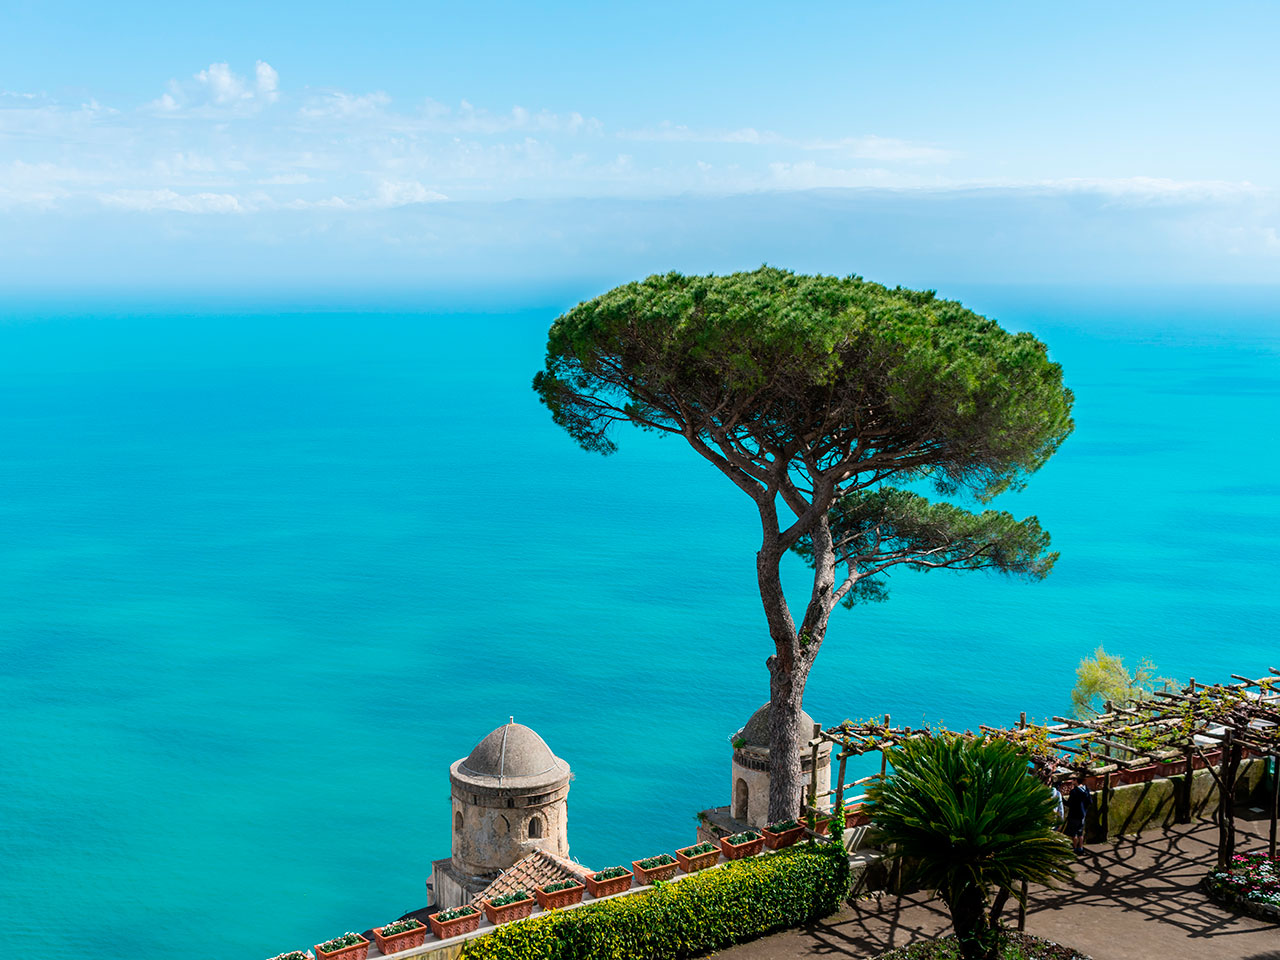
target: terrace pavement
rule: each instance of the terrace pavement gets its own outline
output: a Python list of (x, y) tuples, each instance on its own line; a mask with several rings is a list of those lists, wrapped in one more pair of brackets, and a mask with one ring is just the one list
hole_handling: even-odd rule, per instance
[[(1098, 960), (1280, 960), (1280, 926), (1233, 913), (1208, 900), (1196, 885), (1215, 860), (1217, 827), (1206, 820), (1085, 847), (1074, 882), (1059, 889), (1031, 888), (1026, 932), (1069, 945)], [(887, 894), (848, 905), (830, 918), (718, 952), (718, 960), (802, 960), (806, 958), (869, 958), (887, 950), (950, 932), (949, 918), (942, 903), (926, 892), (900, 896)], [(1267, 820), (1237, 820), (1237, 852), (1266, 850)]]

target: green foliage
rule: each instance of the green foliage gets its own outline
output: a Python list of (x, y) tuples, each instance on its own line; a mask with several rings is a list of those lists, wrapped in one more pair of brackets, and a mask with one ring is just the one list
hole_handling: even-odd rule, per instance
[(802, 825), (794, 819), (789, 819), (779, 822), (770, 824), (766, 827), (770, 832), (777, 833), (781, 833), (798, 828)]
[(1091, 657), (1082, 658), (1077, 669), (1077, 681), (1071, 693), (1073, 715), (1086, 719), (1102, 714), (1107, 699), (1118, 705), (1124, 705), (1132, 701), (1151, 699), (1150, 694), (1157, 686), (1167, 690), (1172, 681), (1156, 677), (1154, 664), (1145, 657), (1131, 674), (1120, 657), (1108, 654), (1100, 645)]
[(581, 882), (575, 879), (554, 882), (543, 886), (544, 893), (552, 893), (582, 886)]
[(747, 830), (725, 838), (725, 842), (732, 845), (738, 845), (759, 839), (762, 835), (755, 831)]
[(382, 936), (387, 937), (410, 930), (417, 929), (423, 926), (421, 922), (412, 918), (407, 918), (387, 924), (381, 928)]
[(635, 865), (645, 870), (651, 870), (655, 868), (672, 864), (676, 862), (675, 858), (668, 854), (664, 853), (637, 861)]
[(435, 915), (437, 922), (446, 922), (477, 913), (476, 909), (468, 905), (463, 905), (458, 907), (453, 908), (440, 912)]
[(524, 890), (519, 890), (506, 894), (500, 895), (489, 899), (490, 905), (494, 907), (500, 907), (528, 900), (533, 899), (532, 894)]
[(343, 935), (332, 939), (322, 944), (318, 945), (320, 950), (326, 953), (331, 953), (342, 948), (356, 945), (367, 941), (361, 936), (353, 932), (348, 932)]
[(615, 866), (596, 872), (593, 876), (594, 881), (604, 881), (621, 877), (631, 873), (621, 866)]
[[(1072, 948), (1025, 934), (1005, 931), (1001, 933), (997, 956), (998, 960), (1088, 960), (1090, 959)], [(957, 938), (953, 935), (935, 940), (918, 942), (880, 955), (873, 960), (959, 960), (963, 955)]]
[[(854, 490), (837, 499), (828, 513), (837, 563), (857, 569), (861, 574), (843, 600), (848, 607), (860, 602), (878, 602), (888, 598), (883, 574), (898, 563), (920, 571), (942, 568), (967, 570), (988, 569), (1038, 580), (1047, 576), (1059, 555), (1048, 552), (1049, 538), (1034, 516), (1018, 522), (1009, 512), (990, 510), (975, 513), (944, 502), (934, 503), (914, 493), (889, 486), (871, 490)], [(812, 539), (805, 535), (796, 544), (794, 550), (813, 565)]]
[(1054, 831), (1055, 804), (1049, 792), (1029, 771), (1026, 753), (1006, 740), (943, 734), (910, 739), (891, 752), (892, 775), (868, 788), (868, 797), (875, 807), (876, 822), (895, 859), (902, 861), (911, 880), (937, 891), (950, 910), (965, 957), (994, 957), (995, 931), (988, 924), (987, 909), (995, 889), (1016, 890), (1022, 880), (1045, 885), (1070, 879), (1073, 856), (1068, 839)]
[(504, 925), (486, 936), (465, 942), (463, 960), (668, 960), (693, 957), (834, 913), (849, 890), (848, 858), (828, 848), (816, 853), (793, 847), (776, 854), (733, 862), (642, 893), (591, 903), (568, 911), (553, 911)]
[(796, 437), (815, 438), (809, 452), (820, 462), (861, 443), (868, 463), (923, 473), (944, 493), (966, 488), (986, 498), (1020, 483), (1045, 462), (1071, 430), (1071, 392), (1063, 388), (1060, 367), (1048, 361), (1044, 346), (1028, 333), (1013, 334), (956, 302), (936, 299), (933, 293), (888, 288), (855, 277), (800, 276), (768, 266), (754, 271), (723, 276), (658, 275), (620, 286), (563, 314), (550, 329), (545, 368), (535, 377), (533, 386), (554, 417), (585, 449), (608, 453), (616, 448), (608, 433), (615, 422), (628, 420), (642, 428), (684, 434), (687, 425), (709, 445), (730, 428), (750, 455), (796, 449)]
[(704, 841), (689, 847), (681, 849), (679, 852), (684, 854), (687, 857), (692, 857), (712, 852), (719, 849), (716, 845), (708, 841)]

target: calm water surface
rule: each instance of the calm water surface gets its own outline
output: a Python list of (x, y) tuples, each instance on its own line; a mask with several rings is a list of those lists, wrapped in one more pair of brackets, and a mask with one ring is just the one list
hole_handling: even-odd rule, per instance
[[(266, 957), (423, 906), (430, 860), (449, 853), (448, 765), (509, 715), (536, 728), (573, 767), (571, 852), (598, 867), (691, 842), (695, 809), (728, 801), (728, 737), (767, 695), (767, 640), (753, 587), (753, 514), (749, 500), (679, 443), (628, 433), (611, 459), (580, 452), (550, 421), (529, 388), (550, 321), (564, 305), (500, 313), (316, 312), (293, 309), (28, 305), (0, 325), (0, 919), (14, 951), (81, 957), (87, 937), (103, 957), (172, 958), (171, 938), (187, 936), (192, 958)], [(1149, 655), (1167, 676), (1212, 680), (1277, 664), (1280, 372), (1280, 315), (1249, 291), (1166, 298), (1026, 289), (947, 292), (1046, 341), (1077, 394), (1076, 435), (1007, 509), (1039, 515), (1063, 556), (1051, 580), (1035, 586), (976, 574), (896, 575), (889, 604), (838, 613), (808, 689), (806, 708), (824, 722), (888, 712), (904, 722), (999, 723), (1064, 711), (1076, 662), (1100, 644), (1133, 660)], [(44, 930), (71, 926), (65, 948)]]

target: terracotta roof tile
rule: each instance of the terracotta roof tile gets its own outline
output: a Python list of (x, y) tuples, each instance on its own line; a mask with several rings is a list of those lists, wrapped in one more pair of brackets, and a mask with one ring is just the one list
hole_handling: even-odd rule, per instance
[(566, 879), (581, 879), (593, 871), (579, 863), (539, 850), (519, 860), (472, 899), (471, 904), (478, 906), (482, 899), (501, 895), (524, 889), (532, 893), (534, 887)]

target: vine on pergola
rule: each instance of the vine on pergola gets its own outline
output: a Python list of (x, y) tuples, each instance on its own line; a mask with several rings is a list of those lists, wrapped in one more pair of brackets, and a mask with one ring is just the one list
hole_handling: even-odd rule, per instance
[[(1219, 787), (1219, 825), (1218, 866), (1225, 869), (1235, 850), (1234, 795), (1246, 755), (1280, 758), (1280, 670), (1271, 667), (1269, 676), (1257, 679), (1232, 675), (1233, 683), (1202, 684), (1193, 679), (1180, 691), (1155, 691), (1153, 698), (1108, 705), (1103, 715), (1090, 719), (1052, 717), (1053, 723), (1027, 723), (1025, 712), (1015, 728), (979, 727), (982, 735), (1010, 740), (1024, 749), (1039, 776), (1049, 785), (1087, 777), (1101, 778), (1100, 789), (1109, 793), (1113, 774), (1162, 763), (1162, 776), (1188, 774), (1199, 765), (1207, 769)], [(824, 730), (817, 726), (809, 746), (815, 755), (822, 741), (838, 745), (839, 777), (835, 790), (818, 794), (815, 761), (809, 792), (809, 805), (815, 809), (820, 798), (833, 793), (838, 804), (844, 804), (847, 789), (862, 787), (886, 774), (888, 749), (914, 737), (941, 735), (974, 735), (937, 728), (894, 727), (886, 714), (882, 720), (847, 721)], [(846, 760), (875, 751), (882, 752), (880, 773), (845, 784)], [(1276, 856), (1280, 777), (1273, 778), (1269, 847), (1271, 857)], [(1191, 779), (1188, 775), (1182, 784), (1181, 816), (1191, 822)], [(1207, 756), (1221, 750), (1220, 763)]]

